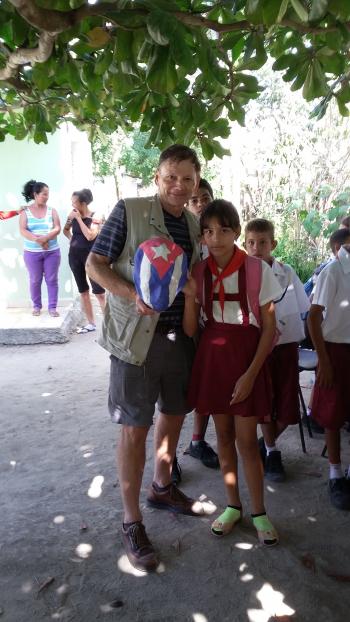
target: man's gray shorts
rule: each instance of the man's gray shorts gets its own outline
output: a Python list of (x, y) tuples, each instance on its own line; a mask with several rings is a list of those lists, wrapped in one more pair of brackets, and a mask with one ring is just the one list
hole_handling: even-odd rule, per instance
[(152, 425), (156, 402), (161, 413), (172, 415), (183, 415), (189, 412), (187, 401), (187, 392), (195, 349), (193, 340), (189, 338), (181, 332), (164, 335), (156, 332), (153, 339), (144, 365), (138, 366), (127, 363), (111, 355), (110, 381), (108, 406), (112, 421), (131, 426), (147, 427)]

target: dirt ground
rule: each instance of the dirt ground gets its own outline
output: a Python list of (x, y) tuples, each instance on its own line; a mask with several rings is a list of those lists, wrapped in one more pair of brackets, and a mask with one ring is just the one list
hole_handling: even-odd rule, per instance
[[(246, 513), (243, 521), (230, 536), (221, 540), (211, 536), (209, 529), (212, 517), (192, 518), (144, 508), (144, 519), (149, 535), (160, 554), (162, 562), (156, 575), (144, 575), (132, 569), (123, 552), (120, 537), (122, 511), (115, 471), (114, 456), (117, 427), (109, 421), (106, 406), (109, 361), (107, 353), (96, 344), (96, 334), (76, 335), (67, 344), (3, 347), (0, 352), (2, 374), (0, 480), (1, 517), (0, 526), (0, 619), (9, 622), (75, 621), (186, 622), (344, 622), (349, 619), (350, 599), (349, 587), (350, 567), (349, 514), (332, 509), (327, 498), (327, 461), (321, 457), (324, 437), (306, 438), (307, 454), (302, 454), (298, 428), (288, 429), (281, 442), (289, 479), (283, 484), (266, 486), (266, 504), (282, 539), (279, 546), (268, 550), (259, 547), (251, 525), (246, 487), (242, 481), (242, 495)], [(208, 512), (222, 507), (225, 502), (220, 473), (206, 468), (183, 452), (191, 436), (191, 419), (188, 415), (181, 437), (178, 453), (183, 470), (183, 490), (207, 501)], [(143, 503), (152, 477), (152, 439), (150, 434), (142, 498)], [(350, 460), (349, 434), (343, 433), (344, 467)], [(209, 440), (216, 445), (212, 422), (208, 431)]]

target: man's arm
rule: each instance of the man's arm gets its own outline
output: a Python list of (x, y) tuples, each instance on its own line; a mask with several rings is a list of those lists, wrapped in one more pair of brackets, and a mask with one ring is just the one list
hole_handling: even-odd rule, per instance
[(113, 294), (127, 299), (136, 302), (136, 291), (133, 283), (127, 281), (118, 275), (110, 268), (111, 258), (91, 252), (90, 251), (86, 264), (86, 269), (88, 276)]
[(318, 356), (318, 363), (317, 379), (320, 385), (326, 387), (331, 387), (333, 383), (333, 372), (325, 345), (322, 330), (323, 313), (324, 307), (316, 304), (312, 304), (308, 315), (307, 322), (310, 335)]

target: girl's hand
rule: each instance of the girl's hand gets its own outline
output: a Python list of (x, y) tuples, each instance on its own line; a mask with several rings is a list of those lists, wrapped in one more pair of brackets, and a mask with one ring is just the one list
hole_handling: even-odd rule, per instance
[(317, 373), (317, 380), (320, 386), (326, 388), (332, 387), (333, 383), (333, 371), (329, 359), (321, 360), (319, 358), (319, 363)]
[(189, 274), (188, 279), (185, 285), (182, 290), (183, 294), (184, 293), (185, 297), (188, 297), (195, 298), (197, 292), (197, 288), (195, 279)]
[(79, 219), (80, 217), (80, 212), (78, 210), (74, 209), (72, 209), (72, 211), (68, 214), (67, 218), (68, 220)]
[(231, 401), (230, 400), (230, 405), (238, 403), (244, 401), (248, 397), (252, 390), (255, 381), (255, 377), (250, 374), (249, 372), (245, 372), (237, 381), (234, 388)]

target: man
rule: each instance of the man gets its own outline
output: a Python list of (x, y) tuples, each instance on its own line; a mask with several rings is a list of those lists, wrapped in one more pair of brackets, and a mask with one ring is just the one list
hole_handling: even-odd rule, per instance
[(130, 562), (142, 571), (154, 570), (158, 563), (154, 549), (146, 534), (139, 505), (139, 498), (145, 461), (145, 442), (153, 418), (155, 403), (158, 402), (159, 412), (155, 427), (155, 468), (154, 479), (147, 499), (149, 506), (190, 515), (203, 514), (203, 506), (183, 494), (171, 481), (171, 469), (181, 428), (188, 409), (186, 395), (193, 354), (193, 342), (181, 331), (185, 296), (181, 291), (169, 309), (159, 315), (145, 305), (136, 293), (132, 277), (134, 252), (144, 240), (157, 236), (172, 238), (186, 253), (191, 266), (199, 257), (198, 243), (199, 233), (197, 221), (184, 207), (198, 185), (200, 166), (196, 153), (191, 149), (182, 145), (173, 145), (161, 153), (155, 179), (158, 191), (155, 197), (128, 199), (118, 202), (102, 229), (88, 258), (87, 269), (89, 276), (109, 291), (100, 342), (111, 354), (109, 409), (112, 418), (122, 425), (117, 452), (117, 465), (124, 511), (122, 538)]

